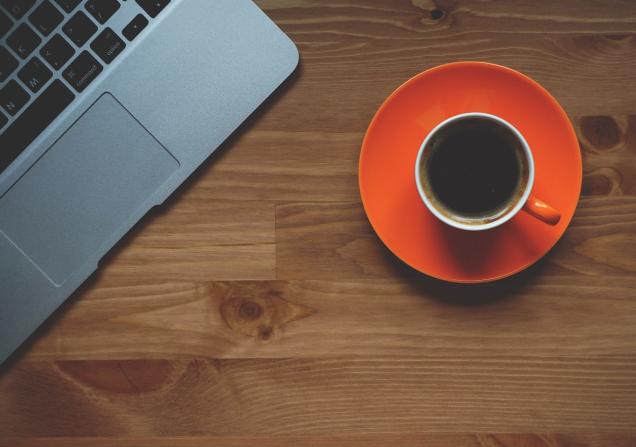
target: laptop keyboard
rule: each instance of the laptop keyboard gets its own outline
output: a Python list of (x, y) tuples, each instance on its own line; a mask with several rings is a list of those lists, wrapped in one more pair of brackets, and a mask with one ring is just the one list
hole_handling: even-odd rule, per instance
[(116, 60), (126, 48), (126, 43), (134, 40), (152, 20), (168, 5), (170, 0), (133, 0), (139, 7), (135, 14), (130, 14), (131, 8), (123, 9), (130, 17), (125, 27), (117, 29), (109, 23), (122, 7), (121, 0), (0, 0), (0, 109), (0, 174), (101, 74), (105, 66)]

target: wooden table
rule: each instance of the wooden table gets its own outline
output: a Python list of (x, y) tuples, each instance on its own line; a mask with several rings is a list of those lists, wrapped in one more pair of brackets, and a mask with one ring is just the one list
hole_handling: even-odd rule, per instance
[[(104, 261), (101, 269), (0, 372), (0, 446), (387, 446), (636, 446), (636, 3), (632, 0), (487, 1), (477, 0), (262, 0), (258, 2), (299, 46), (303, 64), (294, 76), (163, 208), (151, 214)], [(561, 242), (541, 263), (511, 279), (484, 286), (449, 286), (415, 273), (394, 258), (372, 232), (361, 207), (357, 186), (357, 160), (363, 134), (378, 105), (403, 81), (422, 70), (451, 61), (472, 59), (504, 64), (533, 76), (558, 98), (576, 126), (584, 158), (583, 194), (575, 219)]]

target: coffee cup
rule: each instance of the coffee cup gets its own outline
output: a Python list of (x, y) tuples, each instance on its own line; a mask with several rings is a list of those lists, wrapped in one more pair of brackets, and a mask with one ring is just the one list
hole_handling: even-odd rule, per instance
[(420, 198), (432, 214), (446, 224), (459, 229), (473, 231), (488, 230), (502, 225), (523, 210), (548, 225), (556, 225), (560, 219), (560, 212), (531, 194), (535, 177), (535, 166), (531, 148), (519, 130), (501, 117), (486, 113), (473, 112), (453, 116), (439, 123), (426, 137), (421, 145), (415, 164), (415, 179)]

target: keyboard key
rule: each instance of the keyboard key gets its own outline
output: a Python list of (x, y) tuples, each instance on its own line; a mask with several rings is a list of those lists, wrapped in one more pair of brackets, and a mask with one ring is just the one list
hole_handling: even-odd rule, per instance
[(23, 23), (8, 37), (7, 42), (17, 55), (23, 59), (26, 59), (31, 52), (41, 43), (41, 39), (27, 24)]
[(128, 41), (132, 41), (149, 23), (143, 14), (138, 14), (124, 29), (122, 32)]
[(105, 28), (91, 44), (91, 49), (107, 64), (108, 64), (117, 57), (126, 46), (123, 40), (119, 38), (111, 28)]
[(0, 46), (0, 82), (4, 82), (11, 73), (18, 67), (19, 63), (15, 57), (4, 47)]
[(144, 10), (149, 16), (153, 18), (157, 16), (167, 5), (170, 0), (135, 0)]
[(41, 32), (44, 36), (48, 36), (61, 22), (64, 16), (47, 0), (45, 0), (29, 15), (29, 19), (33, 26)]
[(47, 68), (43, 62), (36, 57), (34, 57), (18, 72), (18, 76), (23, 83), (34, 93), (38, 92), (45, 83), (50, 79), (52, 75), (51, 71)]
[(90, 0), (86, 3), (85, 7), (91, 14), (99, 23), (104, 24), (120, 7), (120, 3), (116, 0)]
[(71, 63), (63, 73), (63, 76), (78, 92), (82, 92), (99, 74), (103, 68), (88, 51), (84, 51)]
[(42, 47), (40, 53), (45, 60), (56, 70), (60, 69), (73, 55), (75, 51), (69, 43), (60, 35), (56, 33), (47, 44)]
[(88, 16), (81, 11), (79, 11), (64, 25), (63, 29), (64, 33), (79, 47), (83, 46), (93, 34), (97, 31), (97, 27)]
[(14, 80), (12, 80), (3, 87), (0, 91), (0, 105), (4, 108), (6, 112), (13, 116), (29, 101), (29, 94)]
[(23, 17), (26, 13), (34, 4), (36, 0), (2, 0), (1, 3), (5, 8), (15, 19), (19, 19)]
[(74, 94), (59, 80), (55, 80), (48, 86), (0, 136), (0, 172), (10, 165), (26, 148), (74, 99)]
[(1, 10), (0, 11), (0, 37), (4, 36), (10, 29), (12, 26), (12, 22), (10, 18)]
[(0, 112), (0, 130), (8, 121), (8, 120), (4, 114)]
[(77, 5), (82, 1), (80, 0), (55, 0), (58, 5), (65, 11), (69, 13), (74, 9), (78, 6)]

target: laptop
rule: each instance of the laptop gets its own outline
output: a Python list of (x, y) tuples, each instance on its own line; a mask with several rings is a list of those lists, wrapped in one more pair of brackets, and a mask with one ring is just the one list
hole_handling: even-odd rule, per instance
[(292, 41), (250, 0), (0, 0), (0, 364), (97, 269), (100, 260), (150, 209), (162, 203), (294, 70), (299, 56)]

